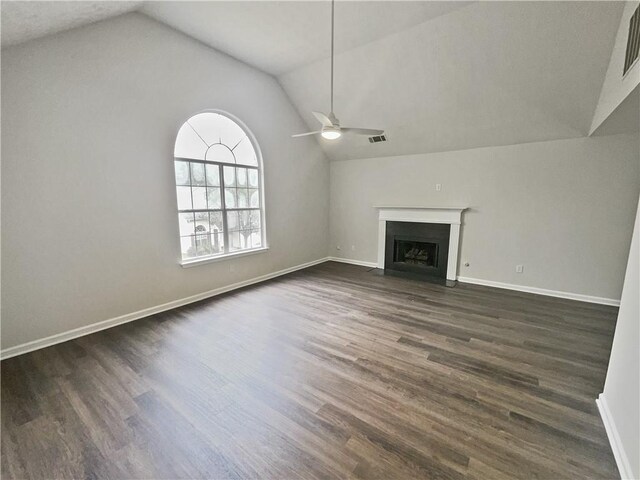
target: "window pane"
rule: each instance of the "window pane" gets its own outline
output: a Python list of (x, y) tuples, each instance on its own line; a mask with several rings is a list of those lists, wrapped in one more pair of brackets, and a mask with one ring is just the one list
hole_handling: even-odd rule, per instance
[(195, 212), (195, 234), (201, 234), (208, 233), (210, 230), (209, 220), (209, 216), (208, 212)]
[(259, 190), (255, 189), (250, 189), (248, 190), (249, 200), (249, 206), (252, 208), (259, 208), (260, 204)]
[(233, 167), (229, 167), (225, 166), (223, 169), (224, 185), (227, 186), (235, 186), (236, 184), (235, 173), (235, 168)]
[(258, 171), (255, 169), (248, 169), (248, 176), (249, 186), (257, 188), (258, 186)]
[(220, 186), (219, 171), (219, 165), (206, 165), (206, 180), (208, 186)]
[(227, 220), (227, 229), (230, 231), (234, 231), (238, 230), (238, 212), (234, 211), (230, 211), (232, 212), (226, 212)]
[(176, 186), (177, 194), (177, 201), (179, 210), (188, 210), (192, 209), (191, 189), (190, 187)]
[(252, 248), (251, 245), (251, 231), (249, 230), (242, 230), (240, 233), (240, 243), (242, 248), (244, 249), (248, 249)]
[(239, 229), (242, 230), (246, 230), (250, 229), (250, 212), (248, 211), (241, 211), (239, 212), (238, 213), (238, 221)]
[(176, 185), (189, 185), (189, 163), (182, 161), (175, 161), (175, 167)]
[(221, 203), (220, 188), (207, 188), (207, 201), (209, 209), (221, 209)]
[(246, 134), (241, 127), (228, 117), (215, 112), (202, 112), (191, 117), (188, 121), (205, 141), (210, 145), (219, 142), (223, 143), (232, 147), (238, 143)]
[(235, 163), (235, 159), (234, 155), (231, 151), (227, 145), (218, 144), (214, 144), (210, 146), (206, 153), (206, 160), (211, 161), (225, 163)]
[(195, 235), (196, 249), (196, 255), (199, 256), (212, 255), (213, 251), (211, 243), (211, 237), (208, 233), (203, 235)]
[(192, 185), (205, 186), (205, 177), (204, 164), (198, 163), (191, 163), (191, 177)]
[(239, 164), (248, 165), (257, 165), (256, 153), (248, 137), (245, 135), (240, 143), (235, 147), (233, 152), (236, 158), (236, 162)]
[(181, 237), (180, 242), (181, 240), (181, 250), (183, 258), (190, 258), (195, 257), (196, 251), (194, 247), (195, 243), (195, 236), (189, 236), (187, 237)]
[(209, 212), (210, 222), (210, 231), (213, 232), (218, 232), (216, 231), (222, 232), (223, 230), (223, 223), (222, 212), (220, 211), (218, 212)]
[(250, 210), (242, 212), (246, 215), (246, 228), (255, 229), (260, 228), (260, 210)]
[(238, 187), (245, 187), (247, 184), (247, 169), (243, 168), (236, 168), (236, 172), (237, 184)]
[(226, 208), (236, 208), (237, 204), (236, 197), (236, 189), (234, 188), (225, 188), (225, 204)]
[(174, 151), (174, 157), (190, 158), (195, 159), (204, 159), (205, 152), (207, 149), (207, 145), (195, 132), (187, 121), (180, 129), (176, 141)]
[(179, 222), (180, 236), (185, 236), (194, 234), (194, 213), (179, 213)]
[(193, 209), (207, 209), (206, 187), (192, 187), (193, 205)]
[(242, 249), (240, 237), (241, 237), (240, 232), (236, 231), (234, 232), (229, 232), (229, 249), (230, 251), (234, 251), (241, 250)]
[(262, 247), (261, 230), (252, 230), (251, 235), (251, 242), (252, 248)]
[(237, 188), (237, 204), (238, 208), (247, 208), (248, 206), (248, 197), (246, 189)]
[(223, 222), (223, 217), (222, 219), (223, 212), (209, 212), (210, 222), (210, 230), (211, 234), (210, 237), (212, 253), (224, 253), (224, 245)]
[(222, 232), (215, 232), (210, 235), (210, 239), (211, 247), (212, 254), (224, 253), (224, 237)]

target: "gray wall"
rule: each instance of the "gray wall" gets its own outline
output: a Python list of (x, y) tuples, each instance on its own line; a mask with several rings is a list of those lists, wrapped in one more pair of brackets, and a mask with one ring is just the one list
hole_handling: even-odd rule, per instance
[[(328, 239), (328, 164), (314, 139), (291, 139), (290, 134), (307, 130), (275, 79), (136, 13), (2, 50), (2, 349), (325, 257)], [(183, 270), (178, 264), (180, 254), (172, 156), (173, 141), (180, 125), (191, 115), (206, 108), (223, 109), (237, 116), (253, 131), (264, 155), (267, 228), (269, 252)]]
[(600, 399), (607, 409), (614, 427), (619, 435), (620, 443), (619, 447), (626, 457), (629, 478), (640, 478), (640, 418), (639, 414), (640, 396), (640, 353), (638, 347), (640, 336), (640, 272), (640, 209), (636, 216), (632, 242), (629, 255), (621, 301), (604, 389)]
[[(463, 219), (459, 275), (479, 279), (615, 299), (620, 296), (640, 184), (638, 136), (619, 136), (573, 139), (440, 153), (335, 162), (331, 163), (331, 238), (329, 255), (376, 263), (377, 251), (377, 212), (372, 205), (461, 206), (471, 207)], [(524, 264), (524, 273), (515, 273), (516, 264)], [(440, 193), (434, 189), (437, 183), (443, 184)]]

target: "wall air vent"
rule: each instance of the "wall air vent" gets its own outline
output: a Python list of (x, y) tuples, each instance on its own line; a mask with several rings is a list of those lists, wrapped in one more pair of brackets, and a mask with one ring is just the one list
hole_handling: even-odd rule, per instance
[(369, 142), (372, 143), (384, 142), (387, 141), (386, 137), (384, 134), (382, 135), (373, 136), (369, 137)]
[(631, 67), (632, 67), (638, 58), (640, 49), (640, 5), (635, 11), (631, 17), (629, 25), (629, 29), (623, 74), (624, 76)]

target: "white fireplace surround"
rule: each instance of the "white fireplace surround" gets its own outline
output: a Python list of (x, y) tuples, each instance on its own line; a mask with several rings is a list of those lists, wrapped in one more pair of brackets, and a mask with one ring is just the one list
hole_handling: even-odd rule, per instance
[(468, 207), (434, 207), (412, 206), (374, 206), (379, 212), (378, 243), (378, 251), (377, 264), (378, 268), (384, 268), (385, 259), (386, 225), (386, 221), (429, 223), (450, 224), (450, 229), (448, 261), (446, 279), (450, 281), (456, 281), (458, 263), (459, 247), (460, 229), (462, 213)]

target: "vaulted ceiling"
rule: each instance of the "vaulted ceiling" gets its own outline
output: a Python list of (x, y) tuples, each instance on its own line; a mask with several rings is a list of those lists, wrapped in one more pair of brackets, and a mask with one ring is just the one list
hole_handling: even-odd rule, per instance
[(142, 1), (9, 1), (3, 0), (0, 5), (1, 19), (1, 34), (2, 48), (44, 36), (102, 20), (135, 10), (142, 5)]
[[(473, 148), (583, 136), (587, 134), (599, 96), (624, 4), (620, 2), (479, 2), (375, 1), (355, 2), (338, 0), (336, 4), (336, 47), (335, 112), (343, 125), (384, 128), (389, 140), (385, 143), (370, 144), (366, 137), (346, 136), (335, 142), (318, 139), (331, 159), (364, 158)], [(285, 1), (221, 2), (2, 2), (2, 41), (4, 46), (136, 9), (246, 63), (276, 76), (310, 129), (318, 129), (311, 110), (329, 110), (330, 3), (326, 2)], [(306, 138), (291, 141), (309, 142), (317, 140)]]
[[(623, 4), (602, 2), (478, 2), (340, 54), (336, 56), (335, 112), (342, 124), (385, 129), (388, 139), (386, 143), (370, 144), (366, 137), (345, 137), (338, 142), (320, 140), (331, 159), (363, 158), (455, 150), (584, 136), (588, 134), (612, 50)], [(280, 76), (281, 83), (310, 128), (318, 126), (310, 110), (326, 111), (329, 105), (328, 60), (324, 59)]]
[[(142, 12), (185, 33), (217, 49), (271, 74), (279, 75), (330, 56), (330, 3), (326, 1), (260, 1), (212, 2), (192, 1), (180, 2), (148, 2), (141, 8)], [(336, 8), (336, 52), (343, 52), (463, 7), (471, 2), (388, 1), (338, 1)]]

